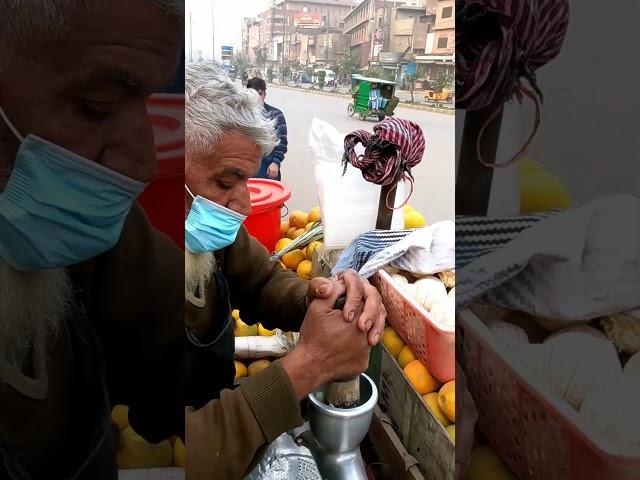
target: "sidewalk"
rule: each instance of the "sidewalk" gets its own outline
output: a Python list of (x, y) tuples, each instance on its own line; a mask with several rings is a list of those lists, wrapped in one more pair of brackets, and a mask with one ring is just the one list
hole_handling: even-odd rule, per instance
[[(415, 109), (447, 114), (454, 114), (455, 110), (454, 104), (441, 104), (438, 108), (432, 103), (428, 103), (424, 101), (424, 94), (422, 90), (414, 90), (414, 97), (415, 103), (411, 103), (411, 95), (409, 91), (396, 89), (395, 93), (400, 101), (398, 107)], [(291, 89), (289, 90), (300, 91), (305, 90), (312, 94), (326, 95), (331, 96), (336, 96), (344, 98), (351, 98), (349, 91), (349, 87), (345, 86), (333, 87), (326, 87), (321, 91), (316, 88), (312, 90), (312, 84), (302, 84), (298, 85), (293, 82), (282, 84), (276, 81), (268, 85), (276, 88)]]

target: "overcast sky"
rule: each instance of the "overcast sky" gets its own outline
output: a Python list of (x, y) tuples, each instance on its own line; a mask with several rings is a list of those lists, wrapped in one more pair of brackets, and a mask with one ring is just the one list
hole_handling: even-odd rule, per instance
[(241, 49), (241, 18), (246, 17), (255, 17), (259, 13), (268, 9), (270, 4), (269, 0), (186, 0), (187, 9), (186, 26), (186, 49), (187, 61), (189, 60), (190, 44), (190, 38), (193, 37), (193, 56), (196, 61), (198, 49), (202, 51), (203, 58), (211, 60), (212, 46), (212, 17), (214, 18), (215, 56), (220, 59), (221, 45), (234, 45), (234, 52)]

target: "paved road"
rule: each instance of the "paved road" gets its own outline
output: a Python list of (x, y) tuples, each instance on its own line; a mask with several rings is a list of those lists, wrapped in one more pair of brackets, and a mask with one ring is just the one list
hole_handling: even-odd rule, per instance
[[(283, 165), (283, 181), (292, 187), (292, 198), (289, 203), (290, 208), (307, 210), (318, 204), (314, 179), (314, 160), (308, 146), (308, 133), (314, 116), (331, 124), (343, 134), (363, 128), (371, 131), (375, 123), (373, 118), (363, 122), (354, 117), (348, 117), (345, 111), (349, 100), (328, 96), (282, 89), (274, 87), (268, 89), (267, 102), (281, 109), (284, 113), (287, 121), (289, 133), (289, 150)], [(429, 223), (454, 218), (455, 176), (454, 116), (397, 107), (396, 116), (414, 121), (420, 125), (424, 132), (427, 145), (423, 160), (413, 171), (416, 180), (414, 193), (410, 203), (423, 212)]]
[[(430, 106), (437, 106), (433, 103), (426, 102), (424, 98), (425, 90), (414, 90), (413, 102)], [(401, 102), (411, 102), (411, 93), (407, 90), (401, 90), (397, 87), (395, 94)], [(348, 86), (341, 86), (336, 89), (332, 87), (326, 87), (325, 91), (348, 94), (350, 89)], [(454, 109), (454, 103), (448, 103), (444, 102), (438, 105), (441, 108)], [(311, 88), (312, 84), (301, 84), (300, 87), (306, 89)], [(288, 86), (296, 86), (295, 82), (289, 82)]]

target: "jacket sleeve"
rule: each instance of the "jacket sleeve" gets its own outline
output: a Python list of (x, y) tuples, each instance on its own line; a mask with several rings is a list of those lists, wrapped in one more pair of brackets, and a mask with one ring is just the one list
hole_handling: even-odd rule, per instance
[(284, 116), (282, 112), (278, 110), (276, 116), (276, 132), (279, 139), (279, 143), (269, 155), (269, 160), (279, 165), (281, 164), (288, 149), (287, 128), (286, 121)]
[(306, 312), (306, 297), (308, 289), (308, 281), (300, 279), (295, 273), (283, 269), (279, 262), (271, 262), (269, 254), (264, 246), (248, 234), (246, 229), (242, 226), (233, 245), (225, 250), (223, 266), (225, 277), (229, 283), (232, 308), (239, 309), (244, 322), (250, 324), (261, 322), (267, 329), (280, 328), (286, 331), (297, 331), (302, 323)]
[(185, 411), (187, 463), (188, 478), (197, 479), (218, 479), (233, 480), (243, 478), (261, 458), (268, 444), (275, 440), (278, 436), (302, 424), (299, 404), (295, 397), (292, 385), (279, 361), (275, 361), (265, 370), (255, 377), (250, 377), (239, 387), (233, 390), (223, 390), (219, 400), (211, 401), (198, 411), (188, 406)]

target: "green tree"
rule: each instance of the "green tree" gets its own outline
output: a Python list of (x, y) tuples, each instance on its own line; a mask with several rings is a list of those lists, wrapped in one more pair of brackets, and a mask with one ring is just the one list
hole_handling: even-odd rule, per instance
[(250, 64), (246, 55), (241, 52), (237, 52), (233, 57), (231, 62), (235, 69), (236, 75), (241, 75), (249, 68)]
[(345, 80), (350, 81), (351, 77), (355, 70), (357, 66), (355, 60), (348, 55), (343, 56), (338, 62), (336, 66), (337, 72), (340, 78), (347, 79)]
[(439, 93), (443, 91), (444, 89), (448, 89), (453, 87), (454, 79), (453, 75), (449, 75), (443, 71), (439, 71), (435, 79), (432, 83), (435, 91)]
[(324, 90), (323, 89), (325, 85), (325, 80), (326, 74), (325, 70), (320, 70), (318, 73), (318, 85), (320, 90)]
[(413, 103), (415, 102), (414, 97), (415, 84), (418, 79), (423, 78), (425, 73), (423, 65), (418, 65), (416, 69), (413, 74), (409, 75), (405, 75), (404, 79), (408, 88), (410, 92), (411, 98), (411, 102)]
[(266, 65), (267, 59), (268, 54), (267, 49), (264, 48), (254, 47), (255, 59), (255, 65), (261, 69)]
[(284, 81), (291, 76), (291, 67), (287, 65), (288, 66), (284, 66), (282, 71), (283, 75), (283, 79)]
[(377, 78), (381, 78), (382, 72), (380, 68), (376, 66), (370, 68), (364, 72), (365, 76)]

